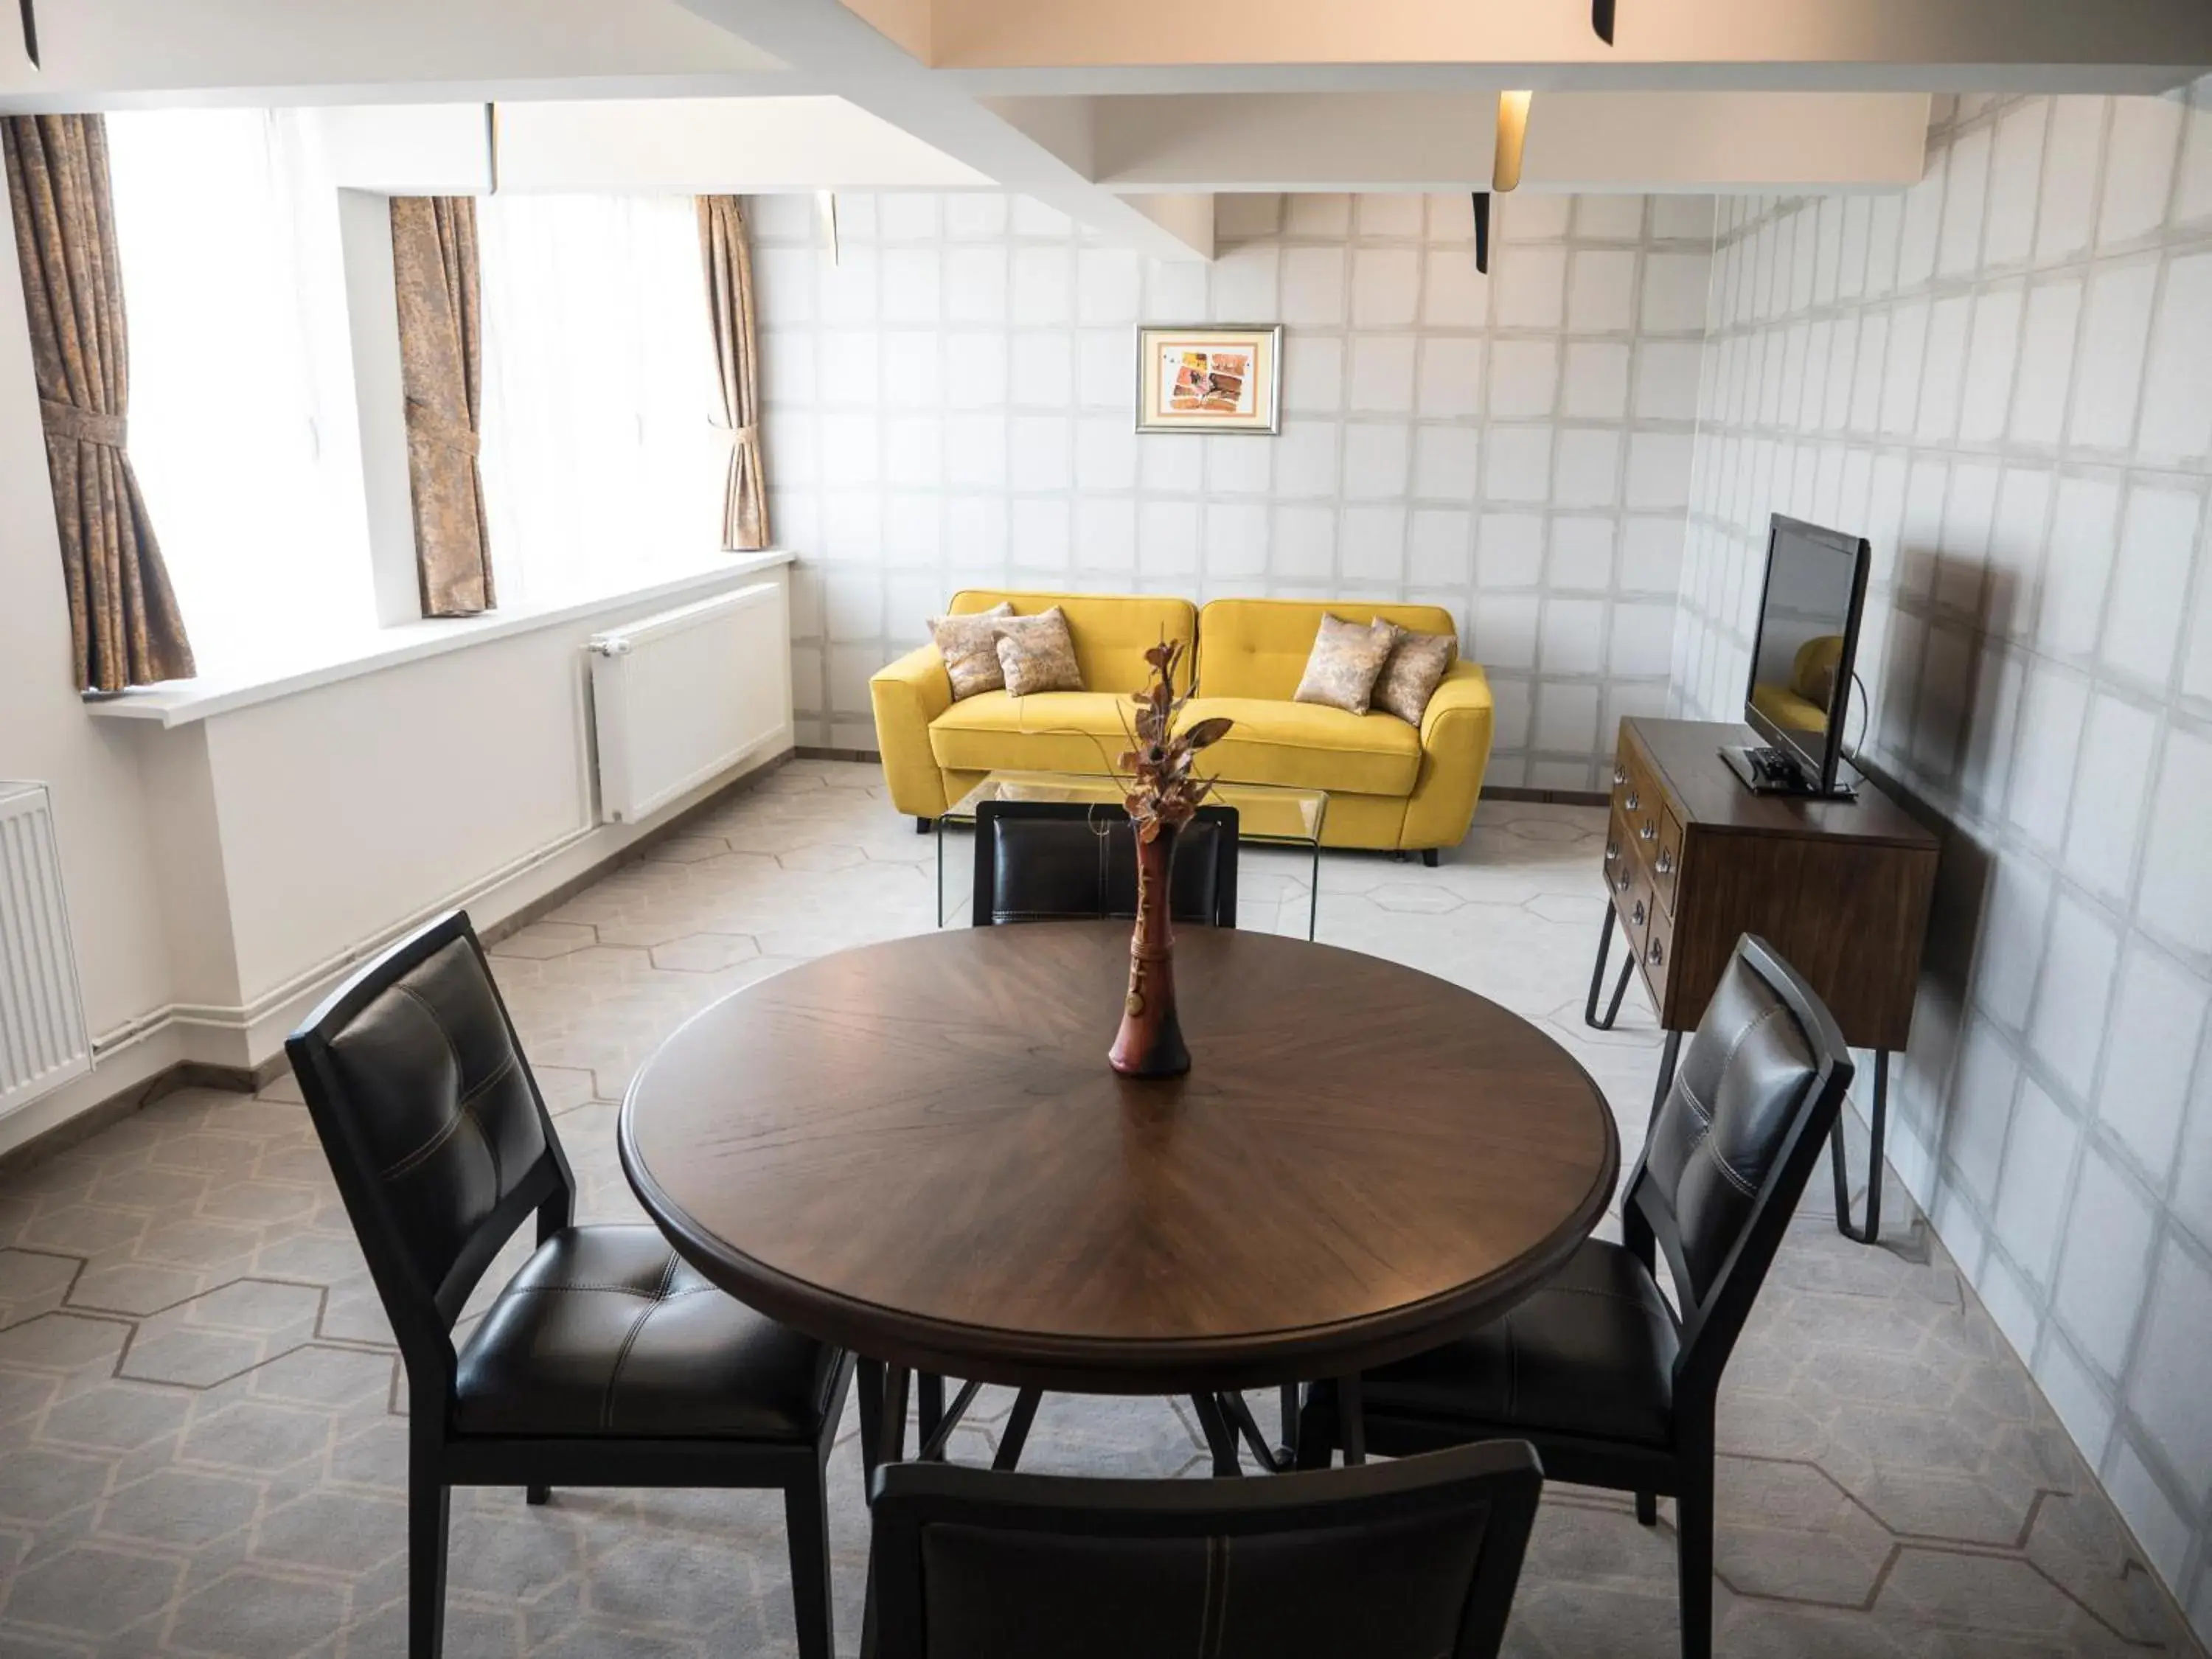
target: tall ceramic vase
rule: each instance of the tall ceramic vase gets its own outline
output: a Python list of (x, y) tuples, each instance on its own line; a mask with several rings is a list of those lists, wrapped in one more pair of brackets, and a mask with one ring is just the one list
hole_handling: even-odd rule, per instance
[(1130, 975), (1122, 1020), (1108, 1059), (1115, 1072), (1131, 1077), (1160, 1078), (1181, 1075), (1189, 1070), (1190, 1058), (1181, 1031), (1175, 1001), (1170, 897), (1170, 874), (1179, 825), (1162, 825), (1153, 840), (1137, 839), (1137, 911), (1131, 944)]

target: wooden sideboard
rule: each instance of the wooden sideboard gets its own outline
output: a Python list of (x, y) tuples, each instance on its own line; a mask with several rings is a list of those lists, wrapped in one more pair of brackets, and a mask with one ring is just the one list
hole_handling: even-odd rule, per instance
[[(1757, 741), (1739, 725), (1633, 719), (1620, 723), (1603, 866), (1612, 908), (1605, 921), (1584, 1017), (1594, 1027), (1610, 1028), (1632, 968), (1640, 975), (1667, 1036), (1658, 1095), (1669, 1085), (1681, 1031), (1695, 1028), (1741, 933), (1759, 934), (1790, 962), (1827, 1005), (1850, 1044), (1876, 1054), (1870, 1125), (1875, 1137), (1865, 1227), (1850, 1224), (1839, 1131), (1836, 1143), (1838, 1225), (1869, 1241), (1877, 1229), (1888, 1054), (1907, 1042), (1940, 852), (1937, 838), (1869, 780), (1851, 801), (1752, 794), (1719, 757), (1721, 745)], [(1597, 1007), (1616, 919), (1630, 955), (1602, 1018)]]

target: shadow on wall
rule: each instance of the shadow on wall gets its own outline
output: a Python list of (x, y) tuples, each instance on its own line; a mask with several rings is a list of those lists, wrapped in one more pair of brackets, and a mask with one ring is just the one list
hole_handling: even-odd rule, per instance
[(1862, 661), (1858, 672), (1869, 686), (1871, 743), (1861, 750), (1860, 767), (1940, 839), (1942, 848), (1908, 1050), (1894, 1079), (1893, 1109), (1922, 1146), (1940, 1150), (1947, 1139), (1949, 1083), (1996, 867), (1997, 852), (1954, 817), (1954, 806), (1921, 793), (1882, 763), (1885, 754), (1965, 756), (2002, 720), (1995, 691), (2001, 677), (1989, 672), (2002, 648), (1978, 626), (1981, 617), (2016, 615), (2018, 583), (2013, 574), (1926, 546), (1899, 550), (1899, 568), (1911, 571), (1912, 591), (1937, 594), (1979, 593), (1981, 609), (1974, 617), (1965, 660), (1950, 674), (1924, 673), (1929, 617), (1923, 601), (1899, 605), (1913, 625), (1900, 627), (1893, 614), (1879, 664)]

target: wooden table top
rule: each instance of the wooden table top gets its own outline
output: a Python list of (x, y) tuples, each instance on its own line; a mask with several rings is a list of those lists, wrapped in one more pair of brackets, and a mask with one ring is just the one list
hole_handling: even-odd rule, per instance
[(1129, 924), (1121, 921), (949, 930), (836, 953), (734, 993), (677, 1031), (634, 1079), (620, 1121), (623, 1164), (647, 1210), (701, 1271), (759, 1310), (872, 1358), (987, 1382), (1115, 1394), (1256, 1386), (1358, 1370), (1429, 1346), (1501, 1314), (1554, 1273), (1606, 1211), (1619, 1171), (1619, 1139), (1601, 1091), (1564, 1048), (1527, 1021), (1451, 983), (1371, 956), (1268, 934), (1188, 927), (1176, 940), (1180, 1013), (1194, 1064), (1179, 1080), (1126, 1080), (1106, 1065), (1126, 978)]

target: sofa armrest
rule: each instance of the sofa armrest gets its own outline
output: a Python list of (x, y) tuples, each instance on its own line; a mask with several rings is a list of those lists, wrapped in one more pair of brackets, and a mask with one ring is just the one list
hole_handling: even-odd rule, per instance
[(1407, 848), (1455, 846), (1465, 837), (1470, 824), (1491, 750), (1494, 724), (1493, 697), (1481, 666), (1462, 659), (1448, 672), (1425, 709), (1420, 731), (1422, 757), (1415, 787), (1408, 801), (1400, 845)]
[(893, 801), (900, 811), (918, 817), (937, 817), (948, 808), (942, 776), (929, 744), (929, 725), (952, 704), (951, 685), (939, 650), (933, 644), (917, 647), (872, 675), (870, 688), (880, 757)]

